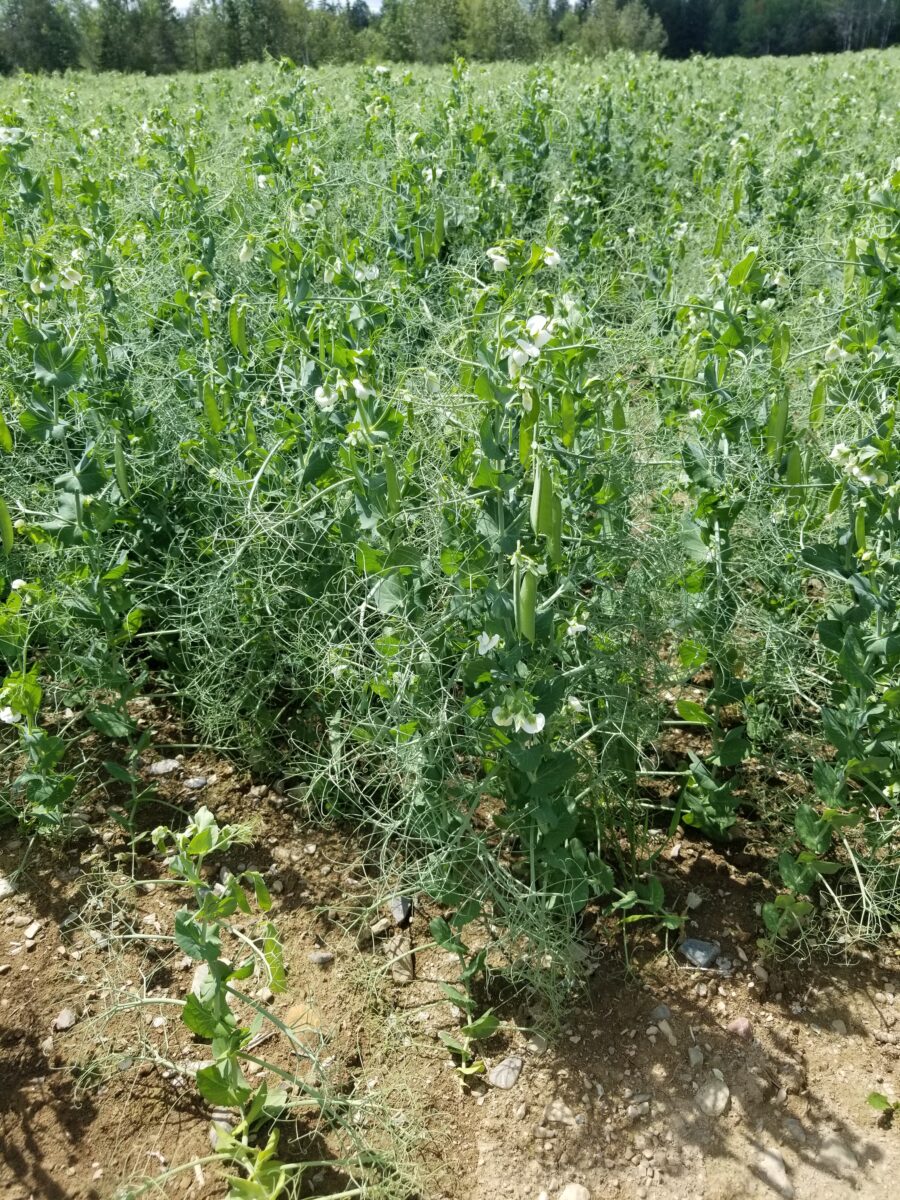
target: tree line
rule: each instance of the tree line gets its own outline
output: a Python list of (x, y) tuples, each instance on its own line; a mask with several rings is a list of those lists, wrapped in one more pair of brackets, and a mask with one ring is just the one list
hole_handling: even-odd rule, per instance
[(383, 0), (380, 6), (359, 0), (196, 0), (180, 13), (171, 0), (0, 0), (0, 71), (61, 71), (71, 68), (156, 74), (185, 70), (200, 71), (283, 55), (306, 65), (376, 61), (448, 62), (459, 53), (474, 60), (534, 60), (557, 52), (597, 55), (621, 48), (684, 57), (696, 52), (714, 55), (804, 54), (884, 46), (900, 40), (900, 0)]

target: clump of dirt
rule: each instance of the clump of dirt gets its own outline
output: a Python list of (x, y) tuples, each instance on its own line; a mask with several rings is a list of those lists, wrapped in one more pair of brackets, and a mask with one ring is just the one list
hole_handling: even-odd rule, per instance
[[(158, 801), (138, 816), (148, 826), (205, 803), (220, 820), (253, 821), (255, 843), (234, 849), (214, 865), (259, 870), (268, 878), (288, 969), (286, 993), (271, 997), (261, 980), (250, 981), (255, 1000), (298, 1029), (299, 1052), (276, 1035), (257, 1051), (278, 1071), (335, 1101), (335, 1119), (321, 1121), (317, 1107), (282, 1134), (282, 1154), (320, 1162), (303, 1177), (302, 1194), (334, 1194), (351, 1178), (341, 1163), (362, 1139), (402, 1168), (382, 1185), (382, 1195), (440, 1200), (530, 1200), (578, 1182), (598, 1199), (639, 1200), (659, 1194), (686, 1200), (779, 1196), (835, 1200), (853, 1191), (873, 1200), (895, 1196), (900, 1169), (900, 1137), (865, 1103), (868, 1092), (900, 1093), (900, 982), (894, 948), (856, 952), (845, 962), (776, 963), (761, 956), (759, 906), (768, 893), (751, 845), (718, 851), (686, 839), (659, 861), (670, 907), (687, 914), (687, 934), (718, 944), (719, 958), (712, 969), (698, 969), (651, 932), (622, 945), (620, 930), (595, 913), (583, 923), (582, 948), (590, 978), (556, 1030), (551, 1014), (518, 995), (488, 997), (504, 1024), (480, 1049), (487, 1069), (512, 1058), (506, 1089), (460, 1078), (439, 1033), (459, 1028), (462, 1018), (440, 985), (458, 979), (458, 959), (431, 944), (427, 923), (439, 910), (424, 897), (415, 897), (408, 935), (377, 899), (389, 894), (358, 838), (298, 823), (287, 801), (211, 755), (180, 756), (158, 782)], [(188, 1076), (206, 1049), (180, 1021), (178, 1005), (191, 987), (193, 966), (170, 941), (176, 910), (185, 900), (146, 841), (135, 850), (109, 812), (93, 806), (80, 833), (65, 847), (43, 849), (8, 838), (0, 850), (0, 876), (15, 877), (17, 890), (0, 901), (0, 1067), (5, 1099), (0, 1125), (0, 1192), (11, 1200), (102, 1200), (124, 1185), (203, 1159), (168, 1180), (163, 1193), (201, 1199), (226, 1195), (227, 1186), (209, 1148), (210, 1113)]]

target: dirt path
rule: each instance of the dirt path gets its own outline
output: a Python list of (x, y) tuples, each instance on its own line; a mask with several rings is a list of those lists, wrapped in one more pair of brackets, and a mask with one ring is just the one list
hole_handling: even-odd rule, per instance
[[(197, 793), (221, 820), (257, 817), (257, 841), (225, 861), (264, 870), (275, 890), (274, 918), (284, 941), (290, 987), (271, 1004), (281, 1017), (302, 1006), (317, 1045), (318, 1071), (338, 1094), (358, 1098), (360, 1128), (371, 1142), (405, 1162), (415, 1183), (395, 1184), (397, 1198), (417, 1194), (435, 1200), (533, 1200), (578, 1182), (596, 1199), (639, 1200), (656, 1195), (688, 1200), (794, 1196), (801, 1200), (836, 1200), (853, 1191), (872, 1200), (895, 1200), (900, 1172), (900, 1130), (882, 1127), (865, 1098), (870, 1091), (900, 1094), (900, 985), (893, 946), (855, 956), (852, 965), (763, 966), (756, 947), (762, 883), (698, 843), (667, 863), (667, 891), (694, 898), (689, 935), (719, 941), (726, 969), (698, 970), (651, 939), (635, 945), (629, 964), (601, 920), (585, 933), (584, 947), (594, 974), (552, 1045), (539, 1035), (548, 1015), (515, 1000), (500, 1008), (506, 1027), (485, 1045), (488, 1067), (508, 1057), (522, 1060), (518, 1079), (508, 1091), (478, 1082), (464, 1090), (437, 1033), (460, 1025), (439, 984), (455, 978), (456, 959), (434, 949), (418, 953), (414, 983), (393, 980), (382, 943), (361, 948), (357, 924), (384, 890), (354, 840), (298, 827), (279, 799), (262, 795), (228, 766), (199, 755), (162, 782), (163, 796), (186, 803), (185, 778), (202, 775), (208, 785)], [(14, 893), (0, 900), (0, 1080), (4, 1102), (0, 1126), (0, 1193), (9, 1200), (102, 1200), (126, 1181), (209, 1155), (209, 1113), (188, 1084), (164, 1064), (203, 1058), (167, 998), (183, 998), (191, 983), (190, 966), (165, 939), (182, 896), (152, 881), (160, 872), (153, 860), (137, 860), (138, 888), (128, 882), (132, 863), (124, 833), (91, 812), (95, 832), (49, 858), (30, 852)], [(222, 1197), (222, 1179), (209, 1163), (175, 1177), (163, 1191), (172, 1196)], [(297, 1143), (327, 1159), (341, 1153), (341, 1139), (311, 1128), (297, 1131)], [(340, 1184), (342, 1172), (325, 1167), (308, 1175), (305, 1194), (324, 1194)], [(14, 872), (25, 848), (9, 837), (0, 850), (0, 876)], [(432, 910), (425, 903), (413, 913), (412, 939), (424, 945)], [(308, 957), (324, 947), (335, 955), (324, 968)]]

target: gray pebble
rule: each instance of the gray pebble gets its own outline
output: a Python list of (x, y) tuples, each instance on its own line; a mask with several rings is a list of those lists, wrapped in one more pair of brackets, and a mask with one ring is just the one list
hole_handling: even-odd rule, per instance
[(786, 1200), (792, 1200), (794, 1193), (794, 1189), (788, 1177), (781, 1152), (774, 1148), (763, 1148), (758, 1151), (756, 1159), (756, 1166), (760, 1176), (770, 1187)]
[(511, 1089), (517, 1082), (523, 1066), (523, 1058), (516, 1056), (509, 1056), (494, 1066), (488, 1073), (488, 1081), (491, 1086), (505, 1090)]
[(59, 1031), (63, 1031), (73, 1028), (77, 1021), (77, 1017), (75, 1012), (69, 1008), (65, 1008), (59, 1012), (53, 1023), (53, 1028)]
[(711, 968), (719, 957), (721, 950), (719, 944), (697, 939), (687, 939), (681, 943), (679, 948), (684, 957), (694, 965), (701, 968)]
[(721, 1080), (713, 1076), (702, 1085), (696, 1096), (696, 1104), (706, 1116), (721, 1116), (726, 1110), (730, 1101), (730, 1091), (727, 1085)]
[(175, 759), (161, 759), (152, 763), (147, 770), (149, 774), (155, 776), (165, 776), (173, 773), (181, 769), (181, 764)]
[(308, 959), (312, 964), (323, 967), (332, 963), (335, 957), (333, 952), (325, 950), (318, 950), (312, 952), (308, 955)]
[(672, 1018), (672, 1013), (669, 1007), (664, 1004), (659, 1004), (654, 1008), (650, 1014), (650, 1018), (652, 1022), (667, 1021)]

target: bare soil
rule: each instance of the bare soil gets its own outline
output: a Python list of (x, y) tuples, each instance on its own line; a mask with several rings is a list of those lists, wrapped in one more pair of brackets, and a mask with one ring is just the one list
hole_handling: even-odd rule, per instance
[[(147, 827), (174, 815), (166, 803), (189, 809), (205, 802), (220, 820), (254, 820), (255, 842), (224, 857), (228, 867), (256, 867), (276, 886), (272, 916), (284, 942), (289, 988), (270, 1005), (283, 1020), (301, 1011), (314, 1062), (300, 1062), (274, 1040), (264, 1048), (269, 1062), (354, 1104), (351, 1132), (315, 1119), (283, 1131), (284, 1157), (318, 1161), (302, 1178), (305, 1196), (339, 1193), (349, 1177), (338, 1161), (357, 1134), (398, 1160), (402, 1168), (381, 1194), (431, 1200), (532, 1200), (577, 1181), (602, 1198), (700, 1200), (794, 1195), (799, 1200), (835, 1200), (853, 1193), (871, 1200), (895, 1200), (900, 1172), (900, 1133), (865, 1103), (869, 1092), (900, 1095), (900, 985), (897, 944), (850, 952), (843, 961), (777, 963), (760, 958), (758, 909), (769, 888), (749, 846), (724, 856), (700, 841), (685, 841), (661, 863), (669, 902), (683, 910), (689, 892), (700, 901), (688, 918), (689, 935), (719, 941), (730, 969), (698, 971), (653, 931), (623, 942), (620, 929), (590, 913), (581, 936), (589, 982), (565, 1009), (563, 1029), (521, 995), (498, 1002), (504, 1026), (483, 1048), (488, 1068), (511, 1055), (524, 1060), (520, 1076), (510, 1090), (461, 1081), (438, 1034), (461, 1024), (439, 983), (457, 980), (457, 959), (429, 946), (428, 922), (438, 909), (417, 896), (410, 934), (418, 946), (412, 983), (395, 979), (390, 939), (359, 936), (384, 911), (376, 903), (388, 890), (358, 838), (298, 824), (286, 803), (221, 761), (197, 752), (159, 783), (160, 810), (140, 814)], [(9, 833), (0, 848), (0, 875), (16, 874), (17, 893), (0, 901), (0, 1194), (8, 1200), (103, 1200), (128, 1184), (201, 1159), (150, 1194), (210, 1199), (227, 1194), (223, 1174), (210, 1157), (210, 1113), (182, 1069), (203, 1060), (204, 1048), (180, 1022), (177, 1005), (191, 987), (192, 967), (168, 939), (183, 893), (159, 881), (166, 872), (151, 854), (133, 856), (126, 833), (95, 806), (82, 834), (61, 848), (28, 846)], [(722, 1115), (704, 1114), (697, 1099), (723, 1081), (729, 1090)], [(334, 952), (334, 963), (320, 967), (308, 955), (321, 948)], [(210, 779), (204, 790), (189, 792), (183, 782), (194, 775)], [(53, 1025), (67, 1007), (77, 1020), (63, 1031)], [(672, 1011), (665, 1027), (650, 1015), (662, 1003)], [(689, 1062), (690, 1047), (702, 1050), (703, 1064)], [(744, 1037), (728, 1026), (745, 1017)], [(25, 942), (26, 928), (36, 920), (41, 928)]]

